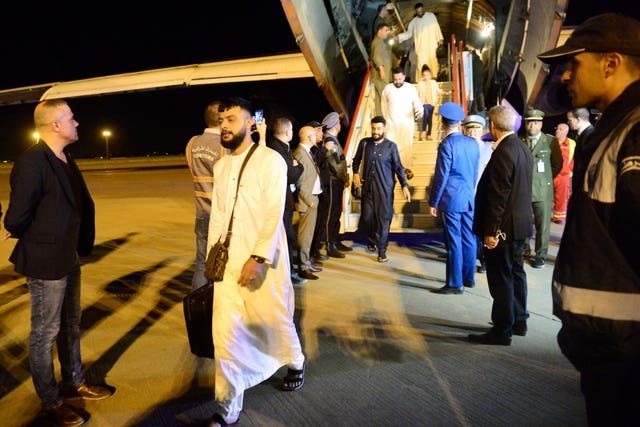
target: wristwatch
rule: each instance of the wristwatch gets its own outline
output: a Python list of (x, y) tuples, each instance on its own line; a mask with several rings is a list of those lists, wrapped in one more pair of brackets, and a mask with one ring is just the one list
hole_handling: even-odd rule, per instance
[(262, 264), (265, 262), (265, 258), (255, 255), (251, 255), (251, 259), (252, 257), (257, 263)]

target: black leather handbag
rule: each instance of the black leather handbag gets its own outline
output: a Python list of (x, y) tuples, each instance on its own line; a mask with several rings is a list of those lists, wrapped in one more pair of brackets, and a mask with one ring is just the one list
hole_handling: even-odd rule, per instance
[(214, 290), (213, 284), (208, 284), (189, 293), (183, 300), (183, 307), (188, 338), (191, 352), (195, 355), (201, 357), (214, 358), (214, 349), (212, 333), (212, 316), (213, 294)]

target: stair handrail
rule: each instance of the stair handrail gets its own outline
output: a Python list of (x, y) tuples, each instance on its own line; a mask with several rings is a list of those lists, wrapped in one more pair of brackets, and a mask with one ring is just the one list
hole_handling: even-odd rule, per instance
[(459, 59), (460, 67), (459, 65), (460, 79), (460, 88), (461, 98), (460, 102), (466, 117), (467, 113), (467, 96), (465, 78), (465, 73), (463, 49), (463, 43), (461, 40), (459, 43)]
[(452, 61), (451, 70), (453, 97), (453, 102), (459, 103), (460, 99), (460, 95), (458, 77), (458, 65), (457, 54), (456, 41), (455, 34), (451, 33), (451, 57)]
[[(375, 108), (374, 100), (375, 92), (373, 84), (371, 82), (371, 66), (370, 64), (363, 80), (363, 83), (353, 115), (345, 143), (344, 148), (344, 153), (347, 164), (350, 181), (353, 179), (352, 160), (360, 140), (371, 133), (370, 128), (370, 123), (372, 116), (371, 111)], [(343, 229), (351, 231), (355, 230), (355, 225), (350, 223), (351, 207), (351, 193), (349, 188), (344, 191), (343, 204), (343, 218), (341, 225)]]

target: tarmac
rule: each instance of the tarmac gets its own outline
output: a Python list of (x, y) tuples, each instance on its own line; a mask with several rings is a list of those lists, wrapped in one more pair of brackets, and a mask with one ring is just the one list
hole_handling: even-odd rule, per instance
[[(561, 323), (551, 314), (551, 273), (563, 227), (552, 223), (550, 256), (544, 269), (527, 267), (529, 330), (525, 337), (514, 336), (511, 346), (486, 346), (469, 343), (466, 335), (490, 329), (491, 299), (484, 274), (476, 274), (476, 287), (465, 289), (464, 295), (442, 295), (429, 292), (444, 285), (445, 267), (440, 233), (392, 234), (387, 263), (379, 264), (357, 235), (345, 235), (345, 242), (355, 249), (344, 258), (326, 261), (318, 279), (296, 287), (296, 322), (307, 360), (304, 388), (295, 392), (279, 391), (285, 367), (270, 379), (246, 391), (240, 426), (586, 426), (586, 417), (577, 373), (559, 350), (555, 339)], [(89, 381), (114, 388), (115, 394), (107, 400), (83, 403), (79, 409), (91, 415), (87, 426), (201, 426), (216, 409), (213, 399), (213, 360), (198, 358), (189, 351), (181, 300), (189, 292), (195, 251), (194, 208), (191, 178), (183, 157), (177, 157), (78, 161), (96, 204), (97, 245), (82, 267), (82, 354)], [(0, 242), (0, 426), (46, 426), (28, 369), (29, 300), (24, 277), (15, 273), (8, 258), (16, 241)], [(11, 165), (0, 165), (0, 202), (5, 211), (9, 200), (8, 178)]]

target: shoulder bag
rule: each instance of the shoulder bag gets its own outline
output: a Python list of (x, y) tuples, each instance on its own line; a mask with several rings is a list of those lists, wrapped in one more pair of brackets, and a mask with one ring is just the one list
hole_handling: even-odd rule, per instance
[[(213, 282), (222, 280), (228, 256), (228, 250), (232, 227), (233, 211), (224, 243), (217, 242), (212, 248), (207, 256), (205, 275), (212, 282), (191, 292), (183, 300), (183, 308), (190, 350), (195, 355), (201, 357), (214, 358), (214, 348), (212, 334), (212, 310), (214, 291)], [(241, 175), (246, 164), (258, 145), (254, 144), (244, 160), (239, 173), (236, 191), (236, 201)]]

